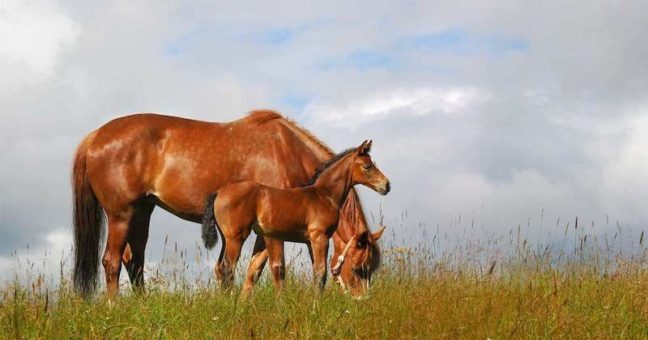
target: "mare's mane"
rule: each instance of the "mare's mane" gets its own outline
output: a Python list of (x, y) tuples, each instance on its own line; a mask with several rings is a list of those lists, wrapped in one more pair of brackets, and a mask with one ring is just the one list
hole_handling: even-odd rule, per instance
[(332, 158), (317, 168), (314, 174), (302, 187), (309, 186), (315, 183), (315, 182), (323, 172), (356, 148), (350, 148), (341, 152), (336, 155), (334, 153), (328, 146), (316, 137), (308, 130), (302, 127), (292, 120), (275, 111), (264, 109), (262, 110), (254, 110), (249, 112), (247, 118), (257, 124), (262, 124), (277, 119), (283, 121), (303, 134)]
[(262, 124), (274, 120), (280, 120), (284, 124), (302, 134), (311, 142), (315, 144), (329, 157), (333, 157), (335, 154), (330, 147), (315, 136), (308, 130), (299, 125), (298, 123), (276, 111), (265, 109), (260, 110), (254, 110), (249, 112), (247, 118), (257, 124)]
[(246, 118), (256, 124), (262, 124), (272, 120), (284, 118), (281, 114), (275, 111), (271, 110), (255, 110), (249, 112)]

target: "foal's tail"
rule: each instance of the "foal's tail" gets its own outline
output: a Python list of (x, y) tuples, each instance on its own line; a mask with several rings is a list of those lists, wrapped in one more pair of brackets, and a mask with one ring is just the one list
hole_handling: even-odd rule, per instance
[(99, 262), (100, 258), (99, 249), (104, 230), (104, 217), (102, 208), (90, 184), (87, 173), (86, 156), (88, 148), (94, 134), (91, 134), (83, 140), (76, 152), (73, 165), (72, 177), (73, 193), (74, 252), (74, 267), (73, 280), (76, 291), (85, 297), (89, 297), (96, 287)]
[(218, 193), (213, 193), (208, 196), (206, 203), (202, 220), (202, 238), (204, 242), (205, 247), (209, 249), (213, 248), (216, 244), (218, 240), (217, 222), (215, 217), (214, 208), (214, 204), (217, 194)]

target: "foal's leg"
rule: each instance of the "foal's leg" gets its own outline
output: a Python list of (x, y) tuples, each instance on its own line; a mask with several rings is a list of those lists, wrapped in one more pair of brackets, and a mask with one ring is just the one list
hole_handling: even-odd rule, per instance
[(327, 267), (326, 262), (328, 251), (329, 244), (329, 240), (327, 236), (323, 233), (319, 233), (312, 236), (310, 241), (312, 249), (313, 255), (313, 266), (314, 282), (318, 287), (320, 292), (323, 290), (326, 282), (327, 274)]
[(270, 261), (270, 267), (273, 277), (274, 284), (278, 294), (282, 289), (284, 284), (285, 276), (284, 246), (284, 242), (283, 241), (270, 238), (265, 238), (266, 243), (269, 257)]
[(144, 292), (144, 272), (145, 249), (148, 238), (150, 217), (154, 208), (153, 204), (147, 202), (138, 205), (129, 224), (129, 230), (127, 238), (127, 245), (122, 257), (122, 261), (127, 270), (134, 291), (140, 293)]
[(244, 297), (249, 295), (254, 285), (259, 278), (267, 261), (268, 257), (268, 253), (263, 236), (257, 236), (255, 242), (253, 253), (248, 269), (242, 291)]
[(125, 249), (128, 230), (130, 223), (130, 219), (132, 216), (132, 210), (129, 210), (120, 214), (112, 214), (108, 215), (108, 235), (105, 252), (102, 261), (104, 267), (108, 296), (113, 298), (118, 292), (119, 277), (121, 269), (121, 258)]
[[(250, 232), (239, 232), (233, 235), (227, 232), (223, 234), (224, 243), (219, 261), (216, 268), (216, 272), (217, 278), (221, 281), (224, 288), (228, 288), (231, 287), (234, 281), (235, 269), (238, 262), (243, 244)], [(239, 228), (234, 230), (240, 230)]]

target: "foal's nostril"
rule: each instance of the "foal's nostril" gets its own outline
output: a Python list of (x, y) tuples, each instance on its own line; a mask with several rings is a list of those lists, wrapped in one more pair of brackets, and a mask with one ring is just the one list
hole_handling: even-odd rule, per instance
[(387, 183), (385, 187), (385, 194), (386, 194), (390, 191), (391, 187), (390, 183), (388, 180)]

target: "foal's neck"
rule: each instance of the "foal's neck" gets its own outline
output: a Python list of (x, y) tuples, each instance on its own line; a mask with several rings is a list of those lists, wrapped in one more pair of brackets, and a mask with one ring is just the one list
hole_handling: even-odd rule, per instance
[(324, 189), (329, 193), (329, 197), (340, 206), (341, 206), (346, 199), (353, 184), (351, 178), (351, 166), (353, 157), (349, 154), (338, 161), (322, 172), (313, 185), (313, 187)]

